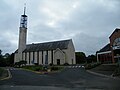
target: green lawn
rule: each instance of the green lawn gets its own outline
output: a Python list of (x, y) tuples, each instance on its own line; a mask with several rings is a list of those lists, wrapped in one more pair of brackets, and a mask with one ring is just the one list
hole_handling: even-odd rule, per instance
[(57, 66), (46, 66), (48, 67), (44, 66), (38, 66), (40, 65), (36, 66), (24, 66), (21, 68), (28, 69), (34, 71), (47, 71), (49, 69), (51, 71), (58, 71), (63, 69), (63, 67)]

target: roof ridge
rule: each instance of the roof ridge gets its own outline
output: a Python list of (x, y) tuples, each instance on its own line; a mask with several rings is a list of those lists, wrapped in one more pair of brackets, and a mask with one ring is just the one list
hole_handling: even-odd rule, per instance
[(54, 41), (47, 42), (49, 41), (37, 43), (27, 44), (28, 45), (33, 45), (42, 44), (51, 43), (58, 42), (69, 41), (73, 39), (66, 39), (66, 40)]
[(120, 28), (116, 28), (109, 37), (110, 39), (111, 37), (116, 31), (120, 30)]

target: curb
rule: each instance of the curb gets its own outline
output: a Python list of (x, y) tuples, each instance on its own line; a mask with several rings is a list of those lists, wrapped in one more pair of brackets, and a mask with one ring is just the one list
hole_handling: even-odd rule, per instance
[(88, 70), (86, 70), (87, 72), (95, 75), (102, 76), (108, 78), (117, 79), (115, 80), (120, 80), (120, 78), (116, 77), (113, 77), (111, 74), (110, 76), (103, 74), (95, 72)]
[(99, 73), (88, 70), (85, 70), (88, 72), (95, 75), (106, 77), (108, 77), (108, 78), (112, 76), (110, 76)]
[(20, 69), (27, 71), (28, 71), (39, 74), (44, 74), (44, 72), (39, 72), (27, 69), (21, 68)]
[(12, 77), (11, 73), (9, 69), (7, 69), (8, 73), (8, 77), (7, 77), (0, 79), (0, 80), (4, 80), (12, 78)]
[(40, 72), (27, 69), (21, 68), (20, 69), (28, 71), (39, 74), (43, 75), (44, 74), (49, 74), (61, 72), (62, 71), (57, 71), (45, 72)]

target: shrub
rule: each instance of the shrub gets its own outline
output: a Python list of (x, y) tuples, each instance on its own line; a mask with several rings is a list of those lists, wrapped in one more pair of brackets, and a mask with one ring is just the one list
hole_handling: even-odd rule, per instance
[(51, 63), (48, 65), (53, 66), (53, 64)]
[(51, 71), (55, 71), (63, 69), (63, 67), (53, 66), (49, 69), (51, 69)]
[(39, 64), (38, 63), (34, 63), (34, 65), (38, 66)]
[(34, 71), (39, 71), (43, 69), (40, 67), (36, 67), (35, 66)]
[(42, 66), (24, 66), (21, 68), (30, 69), (28, 70), (38, 71), (43, 70)]
[(51, 66), (51, 71), (55, 71), (58, 70), (58, 67), (53, 66), (52, 68)]
[(68, 63), (64, 63), (65, 67), (66, 66), (70, 65)]

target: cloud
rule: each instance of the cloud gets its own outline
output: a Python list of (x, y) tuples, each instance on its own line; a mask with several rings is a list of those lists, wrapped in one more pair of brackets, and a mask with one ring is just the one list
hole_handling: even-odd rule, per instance
[(0, 25), (0, 32), (1, 36), (0, 41), (4, 42), (0, 44), (0, 49), (1, 49), (5, 52), (14, 52), (18, 45), (19, 26), (20, 22), (20, 15), (23, 14), (23, 9), (24, 3), (27, 3), (27, 8), (26, 12), (28, 16), (28, 33), (27, 42), (30, 43), (40, 42), (56, 40), (67, 39), (72, 38), (75, 45), (76, 51), (82, 51), (88, 54), (86, 55), (95, 53), (97, 51), (110, 41), (109, 40), (108, 38), (113, 31), (116, 27), (119, 27), (120, 23), (119, 17), (120, 15), (120, 1), (118, 0), (56, 0), (27, 0), (1, 0), (0, 3), (0, 18), (1, 16)]
[(108, 38), (106, 37), (97, 37), (88, 35), (84, 33), (80, 33), (76, 35), (73, 37), (73, 38), (75, 46), (76, 51), (81, 51), (85, 53), (87, 54), (85, 55), (94, 54), (96, 53), (96, 50), (98, 50), (102, 48), (104, 44), (105, 45), (108, 44)]
[(50, 27), (47, 26), (47, 25), (40, 23), (42, 24), (39, 24), (36, 26), (30, 29), (30, 31), (28, 28), (28, 43), (35, 42), (41, 42), (53, 40), (60, 39), (62, 39), (62, 34), (58, 32), (54, 29)]

